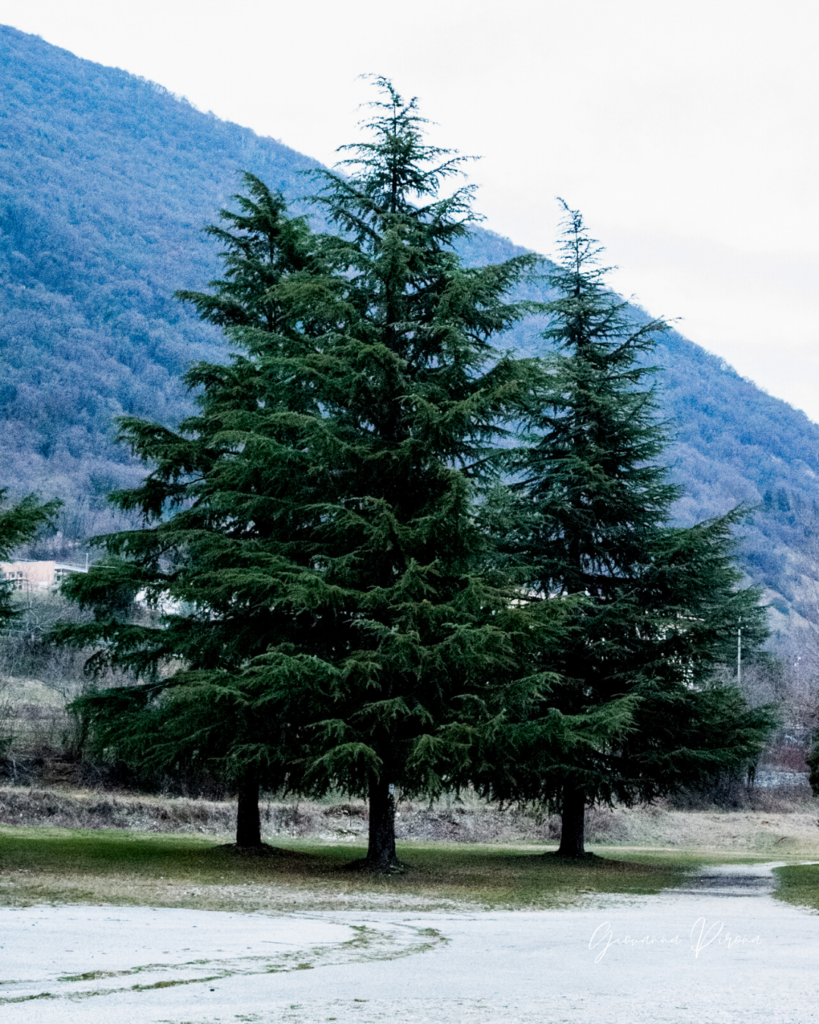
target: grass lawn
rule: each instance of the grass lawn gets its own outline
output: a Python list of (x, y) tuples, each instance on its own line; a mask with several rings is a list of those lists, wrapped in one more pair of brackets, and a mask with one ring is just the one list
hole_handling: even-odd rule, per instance
[(362, 847), (290, 840), (273, 856), (261, 858), (236, 855), (211, 837), (100, 830), (0, 827), (0, 905), (29, 905), (35, 903), (103, 903), (263, 911), (326, 909), (453, 909), (457, 907), (536, 908), (574, 905), (592, 894), (652, 894), (679, 883), (685, 872), (714, 859), (675, 851), (601, 850), (603, 856), (578, 865), (563, 863), (542, 854), (542, 847), (420, 843), (405, 844), (399, 852), (410, 866), (404, 875), (374, 877), (347, 870), (346, 865), (363, 852)]
[(819, 911), (819, 864), (803, 864), (799, 865), (789, 865), (775, 870), (778, 880), (778, 885), (775, 891), (776, 897), (784, 901), (798, 906), (810, 908)]

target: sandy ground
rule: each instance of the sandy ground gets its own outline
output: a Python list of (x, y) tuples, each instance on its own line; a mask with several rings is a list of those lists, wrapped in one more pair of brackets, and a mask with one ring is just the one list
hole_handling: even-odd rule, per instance
[(539, 1024), (663, 1022), (668, 1024), (805, 1023), (819, 1020), (819, 916), (773, 900), (770, 864), (714, 868), (684, 887), (653, 897), (595, 897), (579, 908), (555, 911), (412, 914), (326, 912), (276, 917), (171, 910), (47, 907), (0, 910), (0, 1013), (4, 1024), (223, 1024), (238, 1022), (401, 1022)]

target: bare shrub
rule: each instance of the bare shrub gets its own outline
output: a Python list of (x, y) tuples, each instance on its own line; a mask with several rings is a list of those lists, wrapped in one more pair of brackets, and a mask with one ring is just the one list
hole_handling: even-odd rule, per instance
[(230, 833), (235, 829), (235, 806), (231, 803), (218, 803), (180, 799), (166, 799), (136, 798), (125, 795), (75, 792), (17, 786), (0, 788), (0, 823), (33, 826), (47, 825), (70, 828), (114, 828), (161, 832), (180, 832), (193, 831), (217, 834)]
[[(50, 630), (60, 621), (79, 621), (85, 616), (56, 591), (28, 588), (15, 593), (16, 616), (0, 634), (0, 773), (15, 780), (52, 782), (55, 774), (75, 783), (88, 781), (70, 765), (80, 760), (82, 741), (81, 723), (67, 709), (67, 705), (90, 685), (91, 681), (84, 668), (90, 652), (55, 646), (49, 640)], [(110, 685), (128, 682), (120, 672), (106, 671), (94, 680), (97, 684)], [(101, 766), (100, 776), (110, 773), (110, 766)]]

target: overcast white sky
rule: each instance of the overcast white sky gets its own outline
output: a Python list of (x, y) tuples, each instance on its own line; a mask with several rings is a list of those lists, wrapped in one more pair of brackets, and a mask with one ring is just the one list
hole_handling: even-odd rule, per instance
[(435, 140), (483, 158), (470, 169), (487, 227), (548, 255), (554, 248), (558, 194), (581, 211), (619, 269), (612, 283), (657, 315), (680, 318), (680, 330), (771, 392), (819, 419), (819, 116), (819, 5), (811, 0), (451, 0), (416, 0), (411, 5), (368, 0), (0, 0), (0, 20), (80, 55), (155, 80), (197, 105), (330, 163), (336, 146), (354, 139), (358, 105), (369, 96), (358, 75), (368, 72), (390, 76), (401, 92), (420, 96), (423, 112), (436, 121)]

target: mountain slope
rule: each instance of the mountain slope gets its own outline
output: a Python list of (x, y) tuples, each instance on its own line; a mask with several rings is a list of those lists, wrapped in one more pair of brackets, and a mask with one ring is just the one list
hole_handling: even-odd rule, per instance
[[(33, 488), (69, 499), (62, 527), (68, 541), (106, 526), (105, 492), (139, 472), (113, 443), (113, 418), (123, 411), (174, 422), (190, 407), (177, 376), (192, 359), (225, 357), (221, 334), (201, 324), (171, 297), (176, 288), (202, 288), (218, 271), (218, 254), (200, 230), (237, 189), (241, 169), (251, 171), (296, 202), (310, 192), (308, 172), (318, 164), (280, 143), (198, 111), (151, 82), (83, 60), (12, 28), (0, 28), (0, 421), (0, 483), (18, 493)], [(723, 512), (740, 501), (760, 507), (742, 542), (742, 557), (750, 576), (770, 589), (773, 602), (784, 611), (800, 601), (800, 542), (803, 516), (819, 503), (819, 427), (800, 412), (771, 397), (693, 343), (672, 332), (659, 349), (661, 403), (675, 439), (671, 452), (674, 476), (687, 490), (676, 512), (685, 523)], [(473, 264), (501, 260), (521, 250), (501, 237), (480, 230), (464, 245), (463, 256)], [(540, 351), (539, 324), (532, 322), (513, 331), (507, 343), (528, 352)]]

